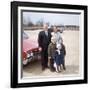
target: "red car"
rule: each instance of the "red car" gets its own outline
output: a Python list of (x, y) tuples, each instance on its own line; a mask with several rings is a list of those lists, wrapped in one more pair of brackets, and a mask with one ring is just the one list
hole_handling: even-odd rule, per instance
[(23, 65), (29, 64), (27, 63), (33, 60), (35, 60), (35, 57), (37, 59), (40, 54), (38, 44), (36, 40), (29, 39), (31, 38), (24, 32), (23, 33), (23, 56), (22, 54), (23, 58)]

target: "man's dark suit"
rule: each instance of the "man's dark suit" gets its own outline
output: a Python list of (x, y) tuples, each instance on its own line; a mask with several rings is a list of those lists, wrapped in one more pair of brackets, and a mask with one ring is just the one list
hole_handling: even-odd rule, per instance
[(46, 69), (44, 68), (48, 67), (48, 46), (51, 41), (51, 33), (49, 31), (47, 36), (45, 33), (45, 31), (41, 31), (38, 36), (38, 41), (39, 47), (43, 48), (42, 49), (41, 53), (42, 61), (41, 59), (42, 69)]

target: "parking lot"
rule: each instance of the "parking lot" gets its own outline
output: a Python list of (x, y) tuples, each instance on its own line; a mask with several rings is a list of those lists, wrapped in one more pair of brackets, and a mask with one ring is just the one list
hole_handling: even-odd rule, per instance
[[(75, 75), (79, 73), (79, 58), (80, 54), (79, 45), (80, 47), (79, 38), (79, 32), (81, 31), (63, 31), (65, 32), (61, 34), (63, 39), (63, 41), (66, 47), (66, 56), (65, 58), (66, 70), (59, 73), (53, 72), (52, 72), (48, 69), (47, 69), (44, 71), (41, 70), (41, 64), (39, 60), (32, 62), (27, 65), (23, 68), (23, 77), (27, 77), (38, 76), (55, 76), (68, 75), (75, 74)], [(29, 36), (29, 37), (37, 40), (38, 34), (40, 31), (41, 30), (27, 31), (29, 30), (25, 31)]]

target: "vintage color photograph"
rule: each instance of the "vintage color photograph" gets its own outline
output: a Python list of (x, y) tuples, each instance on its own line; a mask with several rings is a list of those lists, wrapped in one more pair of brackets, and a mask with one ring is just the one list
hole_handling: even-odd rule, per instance
[(34, 76), (38, 77), (42, 76), (47, 77), (45, 76), (54, 77), (63, 77), (66, 75), (75, 75), (77, 76), (80, 72), (80, 34), (80, 22), (81, 18), (80, 13), (74, 13), (60, 12), (56, 13), (44, 12), (26, 11), (22, 11), (22, 65), (23, 63), (22, 70), (22, 77), (30, 77), (30, 78)]
[(87, 68), (87, 19), (87, 6), (58, 4), (41, 3), (27, 2), (17, 2), (13, 1), (12, 3), (11, 1), (11, 86), (12, 88), (21, 87), (25, 87), (44, 86), (61, 85), (76, 84), (88, 83)]

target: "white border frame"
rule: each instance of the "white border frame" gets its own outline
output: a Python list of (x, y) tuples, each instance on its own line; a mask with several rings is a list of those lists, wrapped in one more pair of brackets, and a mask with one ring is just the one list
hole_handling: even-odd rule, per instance
[[(30, 83), (34, 82), (38, 82), (53, 81), (62, 81), (66, 80), (64, 81), (69, 80), (77, 80), (82, 79), (83, 81), (84, 77), (84, 57), (83, 59), (84, 53), (84, 10), (80, 10), (68, 9), (59, 9), (47, 8), (43, 8), (29, 7), (20, 7), (19, 5), (18, 10), (18, 83), (28, 83), (32, 82)], [(80, 67), (80, 71), (78, 75), (76, 77), (76, 74), (68, 75), (64, 75), (63, 74), (64, 78), (62, 76), (60, 77), (53, 77), (45, 76), (47, 77), (43, 76), (38, 77), (34, 76), (31, 78), (30, 77), (24, 78), (25, 77), (21, 78), (21, 10), (33, 10), (37, 11), (35, 10), (40, 11), (55, 11), (53, 12), (58, 11), (58, 12), (62, 11), (65, 12), (63, 11), (68, 12), (80, 12), (81, 13), (80, 16), (81, 14), (80, 23), (80, 39), (79, 39), (81, 43), (80, 44), (80, 48), (81, 46), (80, 51), (80, 63), (79, 61)]]

